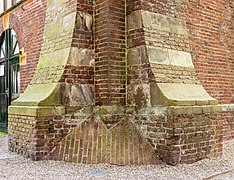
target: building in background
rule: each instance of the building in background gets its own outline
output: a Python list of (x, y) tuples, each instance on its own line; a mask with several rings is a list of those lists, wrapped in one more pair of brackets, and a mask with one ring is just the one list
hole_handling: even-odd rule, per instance
[(22, 0), (20, 1), (1, 1), (0, 30), (1, 34), (0, 43), (0, 129), (9, 132), (9, 149), (33, 160), (52, 159), (80, 163), (144, 164), (157, 164), (163, 161), (172, 165), (180, 163), (192, 163), (205, 158), (218, 157), (222, 155), (222, 142), (234, 138), (234, 123), (233, 119), (234, 107), (234, 95), (233, 10), (234, 0), (211, 1), (187, 0), (180, 1), (164, 0), (118, 0)]
[(8, 9), (9, 9), (20, 1), (21, 0), (1, 0), (0, 3), (0, 13), (2, 13)]

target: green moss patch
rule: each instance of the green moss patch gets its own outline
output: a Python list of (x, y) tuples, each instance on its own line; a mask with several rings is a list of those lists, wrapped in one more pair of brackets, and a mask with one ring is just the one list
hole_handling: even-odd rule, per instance
[(7, 133), (5, 132), (1, 132), (0, 130), (0, 135), (7, 135)]

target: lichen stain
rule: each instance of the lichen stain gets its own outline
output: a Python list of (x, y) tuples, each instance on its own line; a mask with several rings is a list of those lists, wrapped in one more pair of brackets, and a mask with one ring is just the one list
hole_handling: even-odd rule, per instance
[(136, 106), (137, 110), (139, 108), (145, 107), (143, 106), (146, 106), (146, 102), (147, 103), (145, 95), (143, 91), (143, 88), (138, 88), (136, 92), (135, 98)]

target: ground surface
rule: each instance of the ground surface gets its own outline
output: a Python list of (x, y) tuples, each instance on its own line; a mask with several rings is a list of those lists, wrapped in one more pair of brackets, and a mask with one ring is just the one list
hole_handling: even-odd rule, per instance
[(227, 180), (234, 180), (234, 140), (224, 144), (224, 155), (222, 159), (221, 158), (209, 160), (204, 160), (191, 165), (179, 165), (175, 167), (166, 165), (133, 167), (125, 166), (103, 165), (85, 165), (51, 161), (44, 161), (34, 162), (7, 151), (7, 135), (0, 135), (0, 180), (37, 180), (39, 179), (54, 180), (96, 179), (109, 180), (113, 179), (124, 180), (132, 179), (137, 180), (188, 180), (204, 179)]

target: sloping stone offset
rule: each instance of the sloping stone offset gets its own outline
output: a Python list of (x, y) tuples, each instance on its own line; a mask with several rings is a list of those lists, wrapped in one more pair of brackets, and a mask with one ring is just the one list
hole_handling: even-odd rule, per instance
[[(130, 66), (132, 65), (145, 64), (145, 63), (171, 66), (172, 68), (168, 70), (171, 73), (173, 73), (173, 67), (189, 68), (194, 69), (192, 58), (190, 53), (185, 51), (173, 49), (170, 45), (167, 45), (167, 42), (161, 42), (155, 44), (154, 40), (151, 34), (146, 34), (148, 29), (154, 33), (160, 33), (164, 32), (164, 36), (167, 35), (165, 32), (171, 34), (175, 36), (180, 35), (188, 39), (188, 35), (186, 26), (186, 22), (177, 18), (170, 17), (163, 15), (151, 12), (145, 11), (136, 11), (128, 16), (129, 24), (128, 29), (131, 30), (132, 29), (143, 28), (145, 33), (145, 37), (147, 41), (146, 46), (147, 51), (146, 51), (145, 55), (139, 53), (139, 50), (143, 47), (139, 46), (132, 48), (128, 51), (128, 61)], [(151, 97), (151, 102), (152, 106), (158, 105), (171, 106), (208, 105), (218, 104), (218, 102), (208, 94), (202, 85), (194, 84), (180, 84), (176, 83), (151, 83), (150, 87)], [(178, 47), (182, 46), (183, 42), (176, 41), (172, 43), (179, 45)], [(152, 70), (152, 74), (155, 75), (155, 79), (157, 80), (157, 77)], [(142, 59), (147, 59), (144, 63)], [(180, 75), (175, 74), (176, 77)], [(144, 58), (142, 56), (142, 55), (146, 57)], [(134, 20), (138, 19), (138, 21)], [(160, 73), (156, 74), (159, 75)]]
[[(14, 106), (62, 106), (62, 88), (59, 81), (63, 74), (63, 70), (67, 63), (72, 57), (70, 57), (70, 52), (71, 48), (72, 37), (75, 26), (77, 12), (75, 8), (74, 11), (70, 13), (60, 17), (54, 22), (50, 22), (45, 25), (45, 30), (43, 40), (44, 38), (44, 44), (41, 46), (46, 47), (47, 45), (47, 41), (51, 41), (55, 46), (60, 44), (56, 44), (56, 39), (60, 39), (62, 35), (62, 31), (70, 31), (70, 40), (67, 36), (66, 42), (70, 42), (70, 45), (62, 49), (55, 51), (51, 51), (45, 54), (41, 54), (35, 75), (31, 85), (29, 85), (25, 92), (18, 99), (12, 103), (12, 108), (9, 108), (9, 114), (17, 114), (17, 110), (21, 109), (18, 107), (14, 110)], [(59, 7), (59, 6), (63, 7), (63, 4), (67, 2), (66, 0), (62, 0), (58, 1), (48, 0), (47, 5), (48, 5), (47, 16), (51, 16), (50, 11), (54, 12), (54, 9), (50, 9), (50, 7)], [(53, 69), (54, 67), (57, 67), (54, 72)]]
[(174, 106), (199, 105), (209, 105), (218, 104), (218, 101), (210, 96), (201, 85), (191, 84), (184, 84), (164, 83), (157, 83), (157, 85), (152, 85), (151, 88), (151, 95), (152, 105), (157, 105)]

